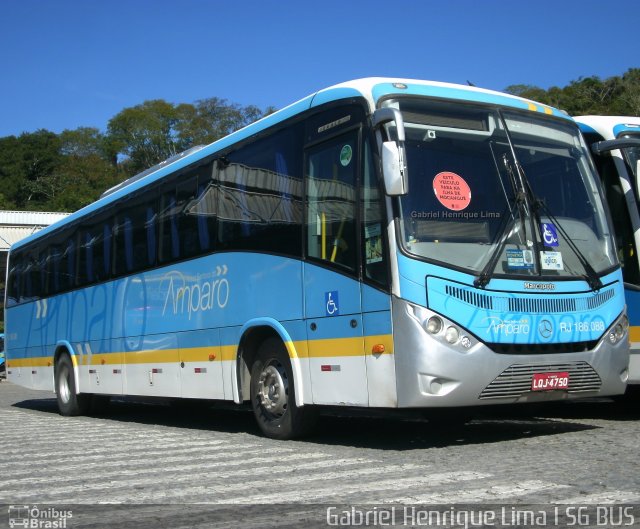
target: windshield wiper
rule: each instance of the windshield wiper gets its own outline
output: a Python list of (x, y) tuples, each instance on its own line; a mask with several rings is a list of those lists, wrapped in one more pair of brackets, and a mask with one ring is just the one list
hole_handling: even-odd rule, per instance
[(542, 229), (542, 222), (540, 217), (539, 210), (542, 209), (547, 217), (551, 220), (562, 236), (567, 244), (575, 254), (582, 266), (586, 274), (584, 278), (592, 289), (596, 291), (600, 290), (604, 286), (597, 273), (577, 246), (569, 236), (555, 215), (549, 209), (543, 201), (535, 195), (523, 169), (518, 163), (518, 167), (526, 184), (532, 204), (533, 212), (535, 216), (539, 229)]
[[(493, 251), (489, 260), (479, 275), (474, 281), (475, 288), (484, 288), (490, 281), (500, 256), (506, 244), (509, 234), (507, 229), (510, 225), (509, 218), (516, 220), (513, 213), (514, 209), (509, 200), (508, 205), (510, 215), (505, 215), (499, 230), (498, 240), (500, 241), (497, 247)], [(517, 190), (519, 187), (515, 176), (513, 172), (513, 168), (505, 152), (502, 157), (502, 160), (510, 179), (515, 195), (513, 202), (514, 206), (518, 210), (518, 214), (522, 228), (524, 238), (523, 242), (527, 240), (526, 235), (526, 214), (525, 210), (527, 203), (527, 197), (525, 192)]]
[[(474, 286), (477, 288), (484, 288), (490, 281), (498, 261), (509, 237), (509, 230), (507, 229), (510, 225), (509, 216), (505, 215), (504, 219), (499, 232), (500, 242), (491, 255), (491, 257), (479, 275), (474, 281)], [(525, 226), (524, 219), (522, 216), (522, 209), (526, 203), (526, 195), (522, 192), (518, 192), (515, 197), (514, 204), (518, 208), (523, 227)], [(512, 212), (514, 210), (510, 208)]]

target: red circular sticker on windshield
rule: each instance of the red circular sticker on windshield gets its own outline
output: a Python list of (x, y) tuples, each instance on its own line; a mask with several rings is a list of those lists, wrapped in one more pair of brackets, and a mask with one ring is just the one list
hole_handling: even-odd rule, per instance
[(440, 172), (435, 177), (433, 181), (433, 190), (439, 202), (445, 207), (450, 210), (454, 210), (458, 211), (463, 210), (470, 204), (471, 198), (471, 191), (469, 186), (463, 178), (452, 172)]

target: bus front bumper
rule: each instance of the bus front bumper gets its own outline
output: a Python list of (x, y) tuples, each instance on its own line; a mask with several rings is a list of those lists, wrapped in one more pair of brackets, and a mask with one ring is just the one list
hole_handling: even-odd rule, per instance
[[(584, 352), (544, 354), (497, 354), (480, 341), (464, 351), (431, 338), (417, 321), (406, 314), (411, 311), (408, 302), (395, 298), (393, 307), (398, 404), (400, 408), (469, 406), (552, 400), (558, 400), (623, 394), (625, 390), (629, 373), (629, 357), (628, 342), (624, 339), (613, 345), (607, 340), (601, 340), (593, 350)], [(543, 373), (568, 373), (569, 389), (534, 391), (532, 385), (533, 375)]]

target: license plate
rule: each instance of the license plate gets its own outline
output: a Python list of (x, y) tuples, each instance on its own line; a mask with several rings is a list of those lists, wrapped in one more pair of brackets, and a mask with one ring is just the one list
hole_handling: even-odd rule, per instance
[(532, 391), (564, 390), (569, 388), (569, 372), (550, 372), (548, 373), (542, 373), (534, 374), (531, 387)]

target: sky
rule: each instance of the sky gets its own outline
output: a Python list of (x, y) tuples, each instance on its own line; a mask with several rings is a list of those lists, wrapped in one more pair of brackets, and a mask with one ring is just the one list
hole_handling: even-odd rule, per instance
[(216, 96), (238, 104), (281, 108), (321, 89), (343, 81), (372, 76), (424, 79), (474, 85), (499, 91), (513, 84), (562, 87), (582, 77), (598, 76), (603, 79), (624, 74), (629, 68), (640, 67), (638, 31), (640, 0), (464, 0), (143, 0), (0, 0), (0, 137), (45, 129), (58, 133), (67, 128), (94, 127), (106, 132), (109, 120), (123, 109), (157, 98), (178, 104)]

